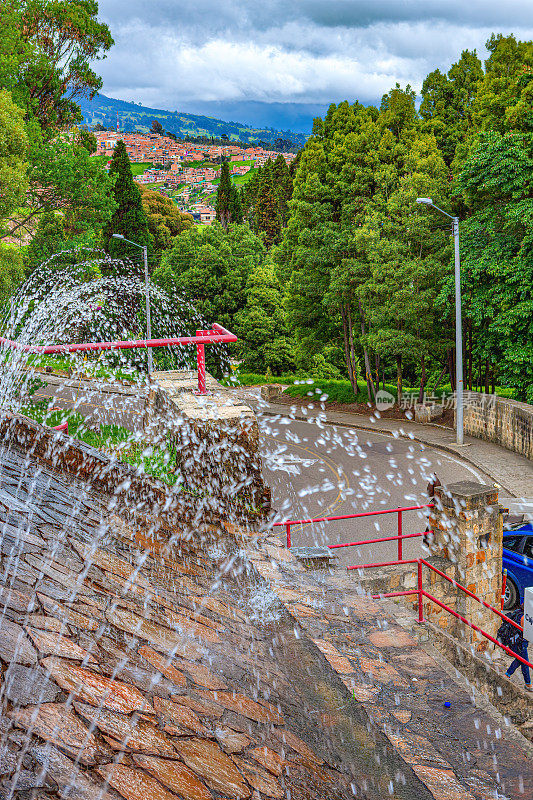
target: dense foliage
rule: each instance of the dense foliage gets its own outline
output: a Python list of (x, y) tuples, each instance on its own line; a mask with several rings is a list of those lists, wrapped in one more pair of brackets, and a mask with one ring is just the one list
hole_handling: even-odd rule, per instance
[[(95, 136), (80, 127), (80, 103), (87, 103), (102, 86), (92, 66), (113, 45), (110, 31), (99, 19), (95, 0), (5, 0), (0, 11), (0, 302), (7, 300), (25, 273), (33, 273), (39, 264), (75, 247), (88, 250), (104, 246), (112, 256), (133, 255), (112, 233), (118, 233), (149, 248), (153, 278), (177, 297), (193, 302), (205, 324), (219, 322), (237, 331), (243, 369), (279, 374), (289, 371), (323, 380), (350, 380), (353, 391), (370, 398), (394, 380), (399, 401), (404, 385), (416, 386), (422, 399), (425, 389), (454, 379), (453, 257), (449, 219), (416, 204), (417, 196), (429, 197), (446, 212), (461, 219), (465, 386), (490, 390), (497, 385), (512, 388), (520, 399), (533, 399), (533, 43), (495, 33), (487, 43), (488, 57), (483, 65), (475, 52), (465, 50), (446, 73), (434, 69), (423, 82), (420, 107), (410, 86), (392, 88), (377, 107), (346, 102), (331, 106), (289, 169), (282, 154), (251, 174), (239, 192), (224, 162), (217, 197), (217, 221), (212, 227), (196, 226), (168, 198), (134, 184), (125, 145), (117, 143), (109, 173), (95, 153)], [(142, 109), (153, 130), (168, 130), (170, 118)], [(287, 150), (290, 135), (277, 136), (279, 150)]]

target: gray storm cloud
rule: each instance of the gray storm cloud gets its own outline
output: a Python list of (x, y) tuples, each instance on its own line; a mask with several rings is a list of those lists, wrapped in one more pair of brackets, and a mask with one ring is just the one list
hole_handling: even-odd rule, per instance
[(262, 104), (312, 105), (356, 99), (373, 103), (397, 81), (419, 88), (426, 73), (436, 67), (447, 69), (464, 48), (476, 49), (483, 58), (485, 42), (492, 32), (514, 33), (521, 38), (533, 39), (533, 0), (508, 0), (505, 4), (491, 0), (468, 2), (452, 0), (236, 0), (101, 0), (99, 15), (110, 24), (116, 45), (99, 68), (104, 80), (104, 93), (158, 107), (190, 109), (196, 104), (209, 109), (209, 103)]

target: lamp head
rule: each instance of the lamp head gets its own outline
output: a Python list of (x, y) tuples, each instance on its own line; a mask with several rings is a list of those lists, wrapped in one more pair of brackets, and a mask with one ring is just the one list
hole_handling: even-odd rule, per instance
[(429, 205), (433, 205), (433, 202), (431, 198), (420, 197), (416, 199), (416, 203), (431, 206)]
[(123, 239), (125, 238), (124, 235), (120, 234), (118, 234), (114, 233), (113, 235), (112, 233), (112, 238)]

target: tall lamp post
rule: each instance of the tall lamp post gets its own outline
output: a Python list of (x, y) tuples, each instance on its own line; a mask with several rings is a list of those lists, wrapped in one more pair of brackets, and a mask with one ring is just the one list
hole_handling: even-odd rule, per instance
[[(143, 251), (144, 262), (145, 282), (146, 310), (146, 315), (147, 321), (146, 328), (147, 340), (151, 340), (151, 325), (150, 302), (149, 281), (148, 262), (147, 247), (127, 239), (122, 234), (112, 234), (112, 237), (123, 241), (137, 247)], [(148, 376), (150, 377), (153, 372), (153, 368), (152, 351), (150, 347), (148, 349)]]
[(456, 444), (462, 446), (464, 442), (464, 408), (463, 385), (463, 352), (462, 329), (461, 286), (460, 261), (459, 238), (459, 218), (449, 214), (434, 204), (431, 198), (416, 198), (417, 203), (432, 207), (451, 219), (454, 238), (455, 272), (455, 300), (456, 322), (456, 395), (457, 399), (456, 406)]

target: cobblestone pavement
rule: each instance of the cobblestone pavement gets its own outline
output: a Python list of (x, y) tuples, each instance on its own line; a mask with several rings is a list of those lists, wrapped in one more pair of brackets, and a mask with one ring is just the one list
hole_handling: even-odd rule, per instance
[(344, 800), (355, 795), (370, 800), (431, 800), (424, 781), (351, 698), (316, 647), (241, 551), (245, 533), (230, 526), (161, 526), (153, 539), (149, 520), (131, 522), (131, 509), (121, 508), (112, 497), (93, 495), (82, 481), (58, 472), (11, 446), (0, 450), (0, 514), (2, 525), (0, 573), (0, 659), (1, 663), (0, 800), (51, 800), (58, 797), (86, 800), (212, 800), (282, 798), (297, 800)]
[[(325, 660), (337, 673), (347, 690), (346, 701), (362, 706), (372, 722), (378, 726), (405, 762), (422, 781), (436, 800), (487, 800), (494, 798), (524, 799), (533, 797), (533, 746), (508, 726), (483, 702), (483, 708), (474, 705), (471, 695), (386, 612), (381, 604), (361, 595), (354, 580), (344, 572), (305, 572), (276, 536), (271, 536), (249, 556), (258, 570), (269, 581), (273, 589), (321, 651)], [(332, 727), (338, 723), (334, 717), (327, 721)]]

